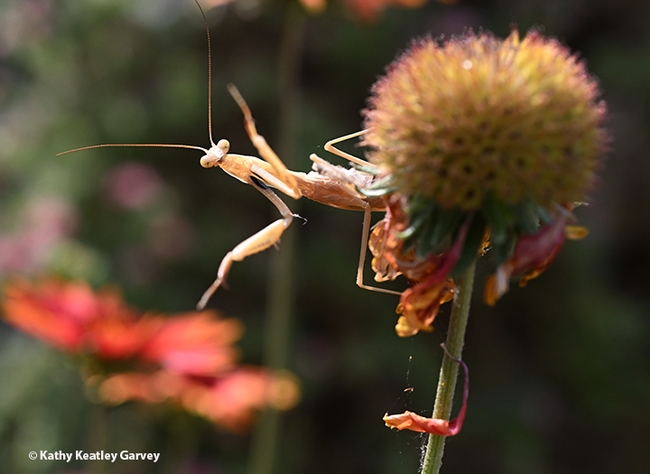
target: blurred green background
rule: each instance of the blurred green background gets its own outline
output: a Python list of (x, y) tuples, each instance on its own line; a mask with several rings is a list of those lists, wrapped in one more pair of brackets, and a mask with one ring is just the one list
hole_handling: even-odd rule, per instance
[[(311, 152), (326, 156), (321, 147), (329, 139), (358, 130), (369, 87), (416, 36), (460, 34), (467, 27), (489, 30), (504, 38), (515, 24), (522, 33), (536, 25), (582, 54), (590, 71), (600, 79), (614, 140), (590, 206), (576, 210), (581, 223), (592, 231), (584, 241), (567, 243), (552, 268), (522, 290), (515, 286), (493, 309), (481, 301), (482, 283), (490, 268), (481, 266), (464, 355), (471, 370), (469, 413), (461, 435), (448, 439), (443, 472), (469, 474), (650, 473), (650, 245), (650, 52), (650, 2), (618, 0), (463, 0), (452, 6), (433, 2), (413, 10), (390, 8), (374, 22), (363, 22), (343, 3), (331, 3), (322, 15), (308, 16), (296, 2), (241, 0), (207, 11), (212, 36), (214, 77), (213, 116), (214, 139), (229, 138), (233, 153), (256, 154), (242, 126), (242, 115), (224, 86), (233, 81), (250, 104), (259, 130), (293, 170), (309, 171)], [(0, 0), (0, 278), (53, 272), (90, 281), (93, 285), (118, 284), (131, 305), (168, 312), (191, 310), (216, 273), (220, 260), (234, 245), (277, 218), (277, 212), (261, 194), (217, 170), (203, 170), (198, 163), (201, 152), (189, 150), (111, 148), (55, 157), (56, 152), (98, 143), (179, 143), (208, 146), (206, 36), (198, 9), (191, 0)], [(391, 432), (380, 420), (386, 411), (430, 413), (449, 308), (444, 306), (434, 332), (400, 340), (394, 333), (396, 297), (361, 290), (354, 285), (362, 214), (282, 197), (307, 223), (295, 222), (279, 250), (293, 256), (294, 325), (288, 345), (289, 367), (302, 379), (303, 401), (283, 418), (275, 473), (416, 473), (425, 437), (412, 433)], [(0, 473), (246, 473), (251, 437), (225, 433), (202, 420), (166, 407), (125, 405), (100, 414), (87, 400), (73, 360), (3, 324), (0, 328)], [(272, 249), (233, 266), (227, 290), (220, 289), (209, 306), (244, 321), (248, 330), (241, 343), (244, 362), (262, 364), (267, 300), (276, 293), (268, 262), (278, 254)], [(108, 424), (108, 450), (161, 452), (160, 463), (126, 463), (102, 466), (28, 460), (29, 450), (84, 450), (97, 434), (98, 416)]]

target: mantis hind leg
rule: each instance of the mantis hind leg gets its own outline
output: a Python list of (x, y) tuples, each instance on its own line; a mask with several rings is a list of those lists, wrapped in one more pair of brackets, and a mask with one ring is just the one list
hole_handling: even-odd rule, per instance
[(251, 179), (251, 185), (263, 194), (277, 207), (280, 212), (282, 217), (246, 239), (233, 248), (223, 259), (219, 267), (216, 279), (204, 293), (197, 305), (198, 310), (204, 309), (211, 297), (225, 281), (233, 262), (241, 261), (249, 256), (265, 250), (272, 246), (276, 246), (282, 235), (296, 216), (292, 213), (288, 207), (271, 189), (267, 187), (260, 181), (256, 179)]

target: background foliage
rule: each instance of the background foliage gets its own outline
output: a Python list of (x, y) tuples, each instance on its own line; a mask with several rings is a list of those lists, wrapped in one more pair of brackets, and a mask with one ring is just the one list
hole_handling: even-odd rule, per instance
[[(241, 114), (224, 87), (233, 81), (249, 102), (261, 133), (277, 148), (290, 149), (280, 135), (291, 129), (295, 152), (283, 157), (295, 170), (309, 171), (309, 153), (321, 153), (326, 140), (357, 130), (370, 85), (415, 36), (459, 34), (466, 27), (487, 29), (504, 38), (514, 23), (523, 32), (536, 25), (581, 53), (600, 82), (610, 109), (609, 124), (615, 138), (591, 205), (576, 211), (591, 233), (585, 241), (568, 243), (553, 266), (524, 290), (515, 288), (492, 309), (484, 305), (477, 290), (464, 356), (471, 370), (470, 406), (463, 434), (448, 441), (444, 470), (459, 473), (645, 473), (650, 465), (650, 396), (649, 311), (650, 171), (647, 156), (650, 133), (650, 5), (644, 2), (533, 0), (462, 1), (452, 6), (432, 2), (417, 10), (389, 9), (376, 22), (363, 22), (342, 4), (332, 3), (323, 14), (307, 18), (297, 3), (244, 0), (208, 11), (213, 43), (215, 138), (229, 138), (233, 152), (255, 154), (243, 128)], [(205, 32), (196, 6), (189, 0), (1, 0), (0, 5), (0, 275), (58, 273), (100, 284), (118, 284), (131, 304), (168, 312), (190, 310), (213, 277), (221, 257), (234, 245), (276, 218), (276, 212), (260, 194), (219, 171), (200, 168), (198, 151), (114, 148), (54, 157), (57, 152), (94, 143), (183, 143), (207, 146)], [(444, 308), (433, 333), (400, 340), (394, 333), (396, 297), (362, 291), (354, 285), (362, 214), (283, 199), (309, 221), (294, 223), (295, 325), (289, 350), (292, 368), (303, 381), (304, 400), (284, 417), (277, 473), (416, 473), (424, 437), (391, 431), (381, 425), (382, 414), (409, 409), (423, 414), (431, 409), (448, 312)], [(0, 334), (0, 472), (24, 473), (90, 472), (82, 466), (28, 461), (28, 450), (82, 450), (97, 433), (101, 416), (109, 424), (110, 448), (162, 452), (162, 463), (112, 465), (112, 473), (245, 473), (250, 437), (220, 432), (202, 420), (165, 407), (126, 405), (100, 415), (87, 400), (73, 361), (2, 324)], [(233, 266), (228, 291), (220, 289), (210, 306), (243, 320), (248, 330), (241, 344), (246, 362), (261, 362), (270, 250)], [(296, 81), (281, 89), (282, 41), (294, 33), (301, 49)], [(283, 123), (287, 106), (299, 111), (299, 121)]]

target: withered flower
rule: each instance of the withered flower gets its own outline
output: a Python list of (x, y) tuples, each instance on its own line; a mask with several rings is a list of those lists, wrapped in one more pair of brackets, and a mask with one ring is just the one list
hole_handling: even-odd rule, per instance
[[(507, 290), (511, 276), (520, 276), (522, 285), (542, 272), (560, 251), (565, 238), (582, 238), (587, 230), (573, 225), (572, 209), (592, 192), (608, 136), (602, 125), (606, 110), (595, 79), (588, 74), (584, 63), (557, 41), (532, 30), (521, 40), (516, 29), (503, 41), (488, 33), (467, 33), (441, 44), (429, 38), (418, 41), (388, 68), (387, 74), (373, 86), (368, 108), (364, 112), (366, 129), (362, 143), (370, 148), (368, 159), (376, 166), (378, 179), (364, 193), (387, 196), (387, 216), (373, 232), (371, 243), (380, 280), (404, 274), (413, 286), (405, 291), (397, 311), (403, 313), (397, 328), (402, 337), (427, 328), (435, 317), (439, 304), (450, 297), (449, 279), (460, 276), (488, 246), (497, 266), (496, 273), (488, 279), (485, 291), (486, 302), (493, 305)], [(412, 266), (428, 269), (416, 276), (408, 274)]]

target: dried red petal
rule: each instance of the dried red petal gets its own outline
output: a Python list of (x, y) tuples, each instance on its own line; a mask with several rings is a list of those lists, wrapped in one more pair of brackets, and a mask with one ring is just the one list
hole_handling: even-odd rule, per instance
[(405, 411), (404, 413), (395, 415), (385, 415), (383, 420), (388, 427), (400, 430), (407, 429), (411, 431), (428, 433), (446, 436), (453, 436), (459, 432), (461, 427), (456, 418), (450, 422), (446, 420), (429, 418), (421, 416), (409, 411)]
[[(549, 266), (559, 253), (564, 243), (567, 230), (567, 213), (560, 213), (552, 222), (542, 227), (534, 234), (524, 236), (518, 239), (512, 257), (498, 268), (494, 275), (489, 276), (486, 282), (484, 296), (485, 302), (489, 305), (493, 306), (499, 298), (508, 291), (510, 277), (514, 275), (521, 275), (520, 286), (525, 286), (528, 281), (537, 277)], [(570, 236), (586, 235), (584, 232), (580, 233), (570, 230)]]
[(436, 317), (441, 304), (452, 299), (455, 286), (452, 279), (446, 279), (434, 285), (430, 283), (426, 280), (404, 291), (401, 296), (397, 311), (401, 315), (395, 328), (399, 337), (410, 337), (422, 330), (427, 331), (432, 330), (431, 326)]
[(386, 414), (383, 418), (383, 420), (387, 426), (393, 429), (414, 431), (446, 436), (453, 436), (459, 433), (462, 428), (466, 414), (469, 391), (469, 375), (467, 366), (463, 361), (457, 360), (463, 369), (465, 376), (462, 405), (457, 417), (449, 421), (441, 419), (431, 418), (424, 417), (410, 411), (405, 411), (404, 413), (393, 415)]
[(397, 334), (401, 337), (408, 337), (416, 334), (421, 330), (431, 330), (431, 325), (435, 319), (440, 305), (452, 298), (455, 287), (453, 280), (448, 276), (460, 257), (471, 222), (471, 215), (462, 225), (455, 242), (447, 252), (429, 259), (431, 262), (435, 262), (433, 266), (434, 270), (424, 279), (402, 293), (398, 310), (401, 316), (396, 327)]

